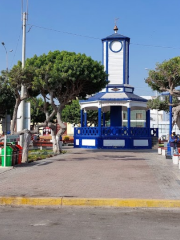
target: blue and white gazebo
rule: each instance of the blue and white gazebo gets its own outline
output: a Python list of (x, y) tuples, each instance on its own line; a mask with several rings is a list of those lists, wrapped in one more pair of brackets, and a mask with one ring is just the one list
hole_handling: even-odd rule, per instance
[[(129, 50), (130, 38), (117, 33), (118, 29), (116, 25), (114, 28), (115, 33), (107, 37), (102, 39), (103, 61), (104, 68), (108, 76), (108, 83), (105, 89), (86, 100), (80, 101), (81, 113), (81, 127), (75, 128), (74, 131), (74, 147), (85, 148), (109, 148), (132, 149), (138, 148), (147, 149), (152, 148), (152, 137), (158, 135), (157, 129), (150, 129), (150, 111), (147, 107), (147, 100), (134, 94), (134, 87), (129, 84)], [(146, 110), (146, 122), (144, 127), (131, 127), (131, 110)], [(98, 110), (98, 127), (88, 127), (87, 110)], [(105, 115), (107, 111), (110, 111), (110, 126), (105, 126)], [(127, 122), (126, 126), (123, 126), (123, 113), (127, 112)]]

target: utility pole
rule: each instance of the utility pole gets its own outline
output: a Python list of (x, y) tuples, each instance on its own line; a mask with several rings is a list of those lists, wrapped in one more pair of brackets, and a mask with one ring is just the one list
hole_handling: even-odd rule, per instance
[[(26, 47), (26, 27), (27, 13), (25, 12), (23, 12), (23, 28), (22, 45), (22, 68), (24, 68), (25, 64)], [(22, 100), (20, 106), (19, 105), (20, 109), (20, 113), (21, 111), (20, 117), (21, 115), (20, 122), (20, 130), (23, 130), (24, 128), (24, 117), (25, 119), (24, 108), (25, 102), (26, 101)], [(24, 97), (25, 91), (25, 87), (23, 84), (21, 87), (21, 98)], [(22, 135), (20, 135), (20, 144), (23, 148), (23, 142), (24, 136)]]

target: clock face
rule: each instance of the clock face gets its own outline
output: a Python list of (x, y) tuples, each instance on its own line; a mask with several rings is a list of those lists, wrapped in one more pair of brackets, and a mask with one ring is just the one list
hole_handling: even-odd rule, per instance
[(120, 41), (113, 41), (110, 43), (110, 47), (111, 51), (116, 52), (117, 52), (121, 51), (122, 47), (122, 42)]

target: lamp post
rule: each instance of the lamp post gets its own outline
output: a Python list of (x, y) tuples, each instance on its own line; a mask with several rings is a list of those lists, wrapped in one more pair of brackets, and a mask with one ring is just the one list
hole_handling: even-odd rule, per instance
[[(6, 71), (8, 72), (8, 51), (7, 50), (4, 42), (1, 42), (1, 43), (3, 46), (5, 50), (6, 54)], [(12, 52), (13, 51), (12, 48), (9, 52)]]

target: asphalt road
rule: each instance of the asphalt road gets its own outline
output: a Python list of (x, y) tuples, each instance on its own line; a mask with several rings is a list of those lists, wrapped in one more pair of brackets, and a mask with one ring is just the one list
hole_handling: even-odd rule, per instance
[(0, 206), (0, 239), (3, 240), (60, 240), (89, 240), (93, 239), (112, 240), (157, 240), (176, 240), (180, 239), (180, 210), (150, 209), (132, 209), (98, 208), (45, 208), (15, 207), (6, 207)]

